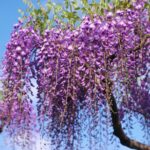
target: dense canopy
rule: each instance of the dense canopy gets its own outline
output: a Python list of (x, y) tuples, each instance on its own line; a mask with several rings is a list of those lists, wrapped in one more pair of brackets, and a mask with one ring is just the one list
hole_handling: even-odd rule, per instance
[[(3, 63), (3, 101), (0, 101), (0, 112), (1, 126), (5, 126), (10, 134), (16, 134), (22, 130), (29, 130), (39, 128), (44, 135), (50, 135), (51, 139), (54, 144), (54, 148), (58, 149), (63, 147), (71, 150), (78, 145), (76, 141), (83, 140), (84, 134), (82, 129), (90, 119), (90, 125), (88, 131), (84, 136), (91, 136), (92, 142), (93, 138), (99, 144), (100, 133), (98, 128), (102, 122), (109, 127), (113, 127), (114, 132), (110, 129), (106, 129), (110, 134), (114, 134), (119, 137), (120, 130), (116, 131), (115, 126), (119, 129), (117, 122), (121, 120), (128, 130), (133, 125), (128, 122), (134, 116), (138, 119), (141, 124), (149, 130), (150, 128), (150, 14), (149, 10), (146, 6), (148, 2), (144, 1), (132, 2), (129, 8), (112, 11), (105, 10), (104, 15), (95, 14), (93, 15), (86, 15), (81, 21), (80, 25), (73, 27), (68, 24), (65, 27), (58, 21), (54, 27), (45, 29), (42, 33), (35, 27), (31, 17), (29, 20), (26, 27), (22, 21), (15, 25), (8, 44)], [(33, 105), (33, 101), (31, 97), (33, 91), (34, 81), (37, 85), (37, 111)], [(40, 126), (36, 126), (37, 119)], [(133, 146), (129, 146), (132, 148), (138, 148)]]

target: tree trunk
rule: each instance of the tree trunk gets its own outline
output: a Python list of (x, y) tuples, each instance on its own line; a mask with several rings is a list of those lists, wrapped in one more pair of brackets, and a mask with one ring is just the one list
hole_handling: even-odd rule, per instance
[(150, 150), (150, 146), (146, 145), (134, 140), (129, 138), (124, 132), (122, 128), (118, 113), (118, 110), (115, 98), (111, 92), (110, 96), (111, 97), (107, 99), (108, 101), (109, 106), (111, 110), (110, 109), (111, 115), (113, 128), (114, 130), (113, 134), (119, 138), (121, 144), (128, 147), (132, 149), (141, 150)]

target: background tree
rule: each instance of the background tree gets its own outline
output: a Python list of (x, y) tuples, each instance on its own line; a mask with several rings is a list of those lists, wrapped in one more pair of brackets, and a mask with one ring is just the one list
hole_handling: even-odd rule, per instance
[[(150, 93), (149, 74), (150, 68), (149, 64), (150, 48), (150, 22), (149, 1), (99, 1), (101, 2), (82, 0), (81, 5), (75, 0), (71, 1), (65, 0), (65, 5), (61, 6), (48, 1), (45, 8), (39, 2), (39, 8), (35, 8), (29, 1), (25, 1), (29, 7), (26, 13), (15, 27), (8, 44), (3, 64), (3, 100), (0, 104), (1, 116), (1, 130), (5, 126), (11, 135), (16, 134), (21, 131), (26, 130), (29, 134), (36, 127), (36, 117), (29, 92), (32, 94), (33, 78), (37, 81), (38, 98), (37, 109), (38, 113), (37, 118), (40, 126), (40, 130), (42, 134), (50, 136), (52, 143), (54, 149), (81, 149), (82, 141), (84, 144), (84, 137), (89, 139), (89, 148), (99, 149), (101, 142), (98, 140), (102, 139), (101, 131), (103, 128), (108, 138), (114, 135), (119, 138), (120, 142), (127, 147), (140, 150), (149, 150), (150, 146), (129, 138), (126, 131), (132, 128), (132, 119), (134, 115), (144, 128), (149, 135), (150, 119)], [(80, 20), (81, 13), (85, 16)], [(86, 134), (83, 128), (87, 129)], [(102, 128), (101, 124), (106, 124)], [(123, 130), (122, 123), (125, 126)]]

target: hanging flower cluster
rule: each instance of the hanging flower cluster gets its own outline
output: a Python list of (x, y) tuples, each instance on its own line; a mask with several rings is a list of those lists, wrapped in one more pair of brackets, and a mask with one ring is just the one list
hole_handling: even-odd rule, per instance
[[(4, 77), (4, 96), (6, 104), (5, 114), (6, 116), (6, 125), (19, 126), (33, 126), (35, 120), (35, 116), (33, 112), (32, 100), (30, 99), (29, 94), (32, 90), (32, 84), (31, 79), (35, 78), (37, 81), (38, 89), (38, 102), (37, 107), (40, 124), (45, 128), (44, 132), (49, 131), (54, 136), (62, 132), (66, 138), (69, 138), (70, 146), (73, 140), (72, 134), (75, 134), (75, 128), (79, 128), (78, 123), (80, 111), (85, 110), (93, 110), (98, 113), (100, 108), (104, 106), (109, 97), (108, 86), (112, 86), (112, 93), (115, 93), (118, 83), (120, 83), (120, 90), (122, 94), (120, 112), (123, 112), (127, 109), (143, 115), (146, 119), (150, 120), (150, 108), (149, 76), (150, 48), (150, 29), (149, 12), (144, 6), (144, 2), (137, 2), (133, 4), (133, 9), (118, 10), (114, 13), (106, 11), (103, 17), (98, 15), (84, 17), (80, 26), (75, 29), (67, 26), (64, 30), (61, 26), (45, 30), (43, 35), (41, 35), (32, 27), (23, 28), (21, 25), (17, 26), (12, 34), (11, 39), (7, 46), (7, 49), (4, 61), (4, 69), (3, 73)], [(62, 134), (59, 138), (63, 138)]]
[(28, 93), (31, 91), (31, 85), (32, 85), (31, 81), (32, 75), (31, 70), (30, 68), (32, 64), (31, 62), (32, 58), (31, 54), (33, 49), (37, 47), (39, 39), (39, 37), (31, 27), (24, 29), (21, 26), (21, 21), (19, 24), (15, 25), (15, 29), (11, 36), (11, 40), (10, 41), (7, 45), (7, 50), (5, 55), (6, 59), (3, 62), (4, 66), (3, 71), (3, 86), (4, 90), (3, 94), (4, 98), (4, 102), (3, 102), (5, 106), (3, 109), (4, 111), (4, 115), (2, 112), (2, 117), (6, 116), (5, 117), (4, 123), (7, 127), (7, 125), (12, 126), (8, 129), (12, 130), (18, 130), (22, 127), (25, 129), (29, 127), (30, 124), (35, 125), (35, 112), (33, 112), (33, 110), (32, 101), (31, 101)]

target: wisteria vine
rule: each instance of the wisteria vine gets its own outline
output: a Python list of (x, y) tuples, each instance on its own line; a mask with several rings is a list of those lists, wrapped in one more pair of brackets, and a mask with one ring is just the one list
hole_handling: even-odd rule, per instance
[[(103, 109), (105, 113), (109, 97), (109, 90), (111, 85), (111, 91), (114, 95), (118, 104), (119, 116), (121, 120), (124, 120), (124, 116), (129, 113), (145, 117), (147, 127), (150, 127), (150, 39), (150, 19), (149, 10), (145, 6), (145, 1), (138, 1), (132, 4), (132, 8), (121, 10), (117, 10), (116, 12), (106, 11), (103, 16), (96, 15), (92, 16), (88, 15), (83, 18), (81, 24), (77, 27), (73, 29), (69, 26), (63, 28), (59, 25), (50, 29), (46, 29), (42, 35), (32, 26), (24, 27), (21, 21), (15, 27), (8, 44), (3, 63), (3, 94), (4, 100), (0, 102), (0, 116), (1, 124), (7, 127), (11, 134), (15, 133), (21, 129), (33, 129), (36, 125), (36, 118), (38, 118), (40, 128), (42, 132), (50, 134), (57, 150), (61, 146), (61, 141), (66, 142), (67, 149), (73, 149), (75, 145), (73, 142), (82, 132), (80, 132), (81, 125), (84, 120), (80, 121), (82, 115), (86, 117), (96, 117)], [(37, 110), (38, 112), (37, 117), (33, 107), (32, 100), (29, 95), (32, 94), (32, 81), (33, 77), (37, 82), (38, 97)], [(92, 122), (96, 130), (99, 123)], [(108, 120), (111, 126), (111, 119)], [(117, 94), (118, 90), (121, 94)]]

